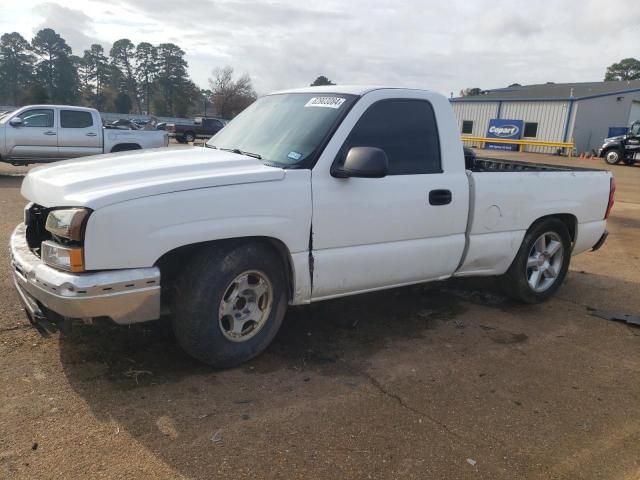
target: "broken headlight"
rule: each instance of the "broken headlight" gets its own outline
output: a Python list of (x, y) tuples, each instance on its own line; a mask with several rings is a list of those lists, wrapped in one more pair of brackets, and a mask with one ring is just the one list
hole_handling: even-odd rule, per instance
[(70, 208), (66, 209), (56, 209), (49, 212), (46, 222), (45, 228), (54, 236), (73, 241), (82, 241), (84, 236), (84, 229), (91, 210), (83, 208)]

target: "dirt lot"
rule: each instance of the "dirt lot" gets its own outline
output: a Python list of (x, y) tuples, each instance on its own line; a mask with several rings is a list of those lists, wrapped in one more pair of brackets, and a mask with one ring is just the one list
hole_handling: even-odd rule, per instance
[[(187, 358), (161, 326), (147, 325), (126, 328), (109, 325), (80, 326), (68, 336), (43, 338), (27, 324), (11, 281), (7, 250), (0, 251), (0, 270), (0, 478), (430, 478), (640, 479), (640, 329), (591, 316), (591, 308), (640, 314), (640, 167), (613, 167), (618, 181), (618, 200), (609, 224), (611, 235), (603, 250), (574, 258), (568, 279), (556, 298), (541, 306), (524, 306), (506, 301), (485, 281), (453, 282), (394, 290), (291, 310), (277, 339), (264, 355), (235, 370), (213, 371)], [(0, 167), (0, 244), (6, 245), (12, 227), (20, 221), (24, 200), (19, 196), (20, 169)], [(569, 163), (569, 159), (522, 155), (529, 160)], [(572, 164), (605, 168), (601, 161), (572, 160)]]

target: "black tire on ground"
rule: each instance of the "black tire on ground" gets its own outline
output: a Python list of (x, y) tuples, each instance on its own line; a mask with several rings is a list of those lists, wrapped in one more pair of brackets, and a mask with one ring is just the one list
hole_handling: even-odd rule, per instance
[(192, 132), (185, 132), (185, 134), (183, 136), (184, 141), (187, 143), (193, 142), (195, 139), (195, 134)]
[[(236, 366), (260, 354), (271, 342), (280, 328), (287, 306), (287, 285), (284, 271), (280, 257), (265, 244), (253, 242), (227, 246), (217, 245), (200, 250), (186, 264), (176, 280), (172, 301), (173, 327), (178, 343), (189, 355), (216, 368), (227, 368)], [(255, 322), (251, 331), (251, 320), (245, 334), (247, 323), (243, 325), (241, 334), (249, 338), (241, 341), (229, 339), (232, 318), (222, 315), (223, 304), (235, 309), (241, 296), (237, 280), (248, 272), (263, 275), (260, 281), (270, 283), (271, 293), (266, 297), (260, 297), (242, 304), (241, 309), (246, 305), (264, 312), (262, 325)], [(251, 273), (248, 273), (247, 282), (251, 282)], [(269, 309), (260, 305), (266, 305), (270, 302)]]
[[(521, 246), (515, 258), (507, 272), (499, 278), (500, 284), (507, 295), (519, 301), (526, 303), (537, 303), (545, 301), (557, 291), (566, 276), (569, 266), (571, 254), (571, 239), (567, 227), (561, 220), (554, 218), (547, 218), (534, 223), (526, 233)], [(549, 246), (549, 253), (555, 246), (555, 242), (559, 242), (562, 256), (560, 260), (555, 255), (549, 259), (544, 255), (537, 255), (541, 243), (536, 243), (544, 235), (546, 240), (545, 245)], [(530, 282), (534, 282), (541, 276), (541, 282), (538, 287), (540, 289), (548, 283), (545, 289), (538, 291), (532, 287)], [(528, 267), (529, 261), (533, 263), (536, 258), (543, 265)], [(533, 276), (536, 270), (540, 270), (537, 277)], [(554, 279), (547, 278), (555, 274)], [(544, 259), (548, 260), (545, 267)]]
[(623, 156), (620, 150), (616, 148), (612, 148), (605, 151), (602, 155), (604, 159), (607, 164), (612, 165), (618, 164), (622, 159), (623, 161)]

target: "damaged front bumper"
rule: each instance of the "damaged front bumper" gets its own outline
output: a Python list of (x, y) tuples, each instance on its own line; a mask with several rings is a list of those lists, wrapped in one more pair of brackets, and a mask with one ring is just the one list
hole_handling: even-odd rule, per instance
[(157, 267), (80, 273), (71, 273), (58, 270), (47, 265), (29, 249), (26, 238), (26, 226), (22, 223), (13, 232), (10, 242), (12, 270), (15, 285), (30, 319), (34, 323), (45, 320), (53, 312), (61, 317), (71, 319), (91, 319), (101, 317), (107, 317), (119, 324), (128, 324), (158, 319), (160, 315), (160, 272)]

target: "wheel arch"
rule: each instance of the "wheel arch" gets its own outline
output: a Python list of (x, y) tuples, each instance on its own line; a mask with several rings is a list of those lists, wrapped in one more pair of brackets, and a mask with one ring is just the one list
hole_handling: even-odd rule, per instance
[(124, 151), (137, 150), (142, 149), (141, 145), (137, 143), (118, 143), (111, 148), (110, 153), (120, 152)]
[(577, 239), (578, 223), (577, 217), (573, 214), (569, 213), (559, 213), (557, 214), (553, 214), (547, 215), (540, 217), (533, 221), (527, 230), (528, 231), (532, 230), (537, 224), (545, 220), (550, 219), (557, 219), (563, 222), (567, 228), (571, 239), (572, 247)]
[(249, 236), (245, 237), (235, 237), (194, 243), (181, 246), (168, 251), (159, 257), (153, 264), (160, 269), (163, 289), (170, 288), (176, 276), (179, 272), (181, 268), (195, 252), (205, 248), (210, 248), (216, 246), (223, 248), (230, 248), (233, 246), (252, 243), (259, 243), (267, 246), (277, 254), (282, 264), (285, 273), (285, 277), (287, 284), (287, 292), (289, 300), (293, 299), (295, 288), (295, 276), (294, 265), (290, 250), (283, 241), (274, 237), (264, 236)]

